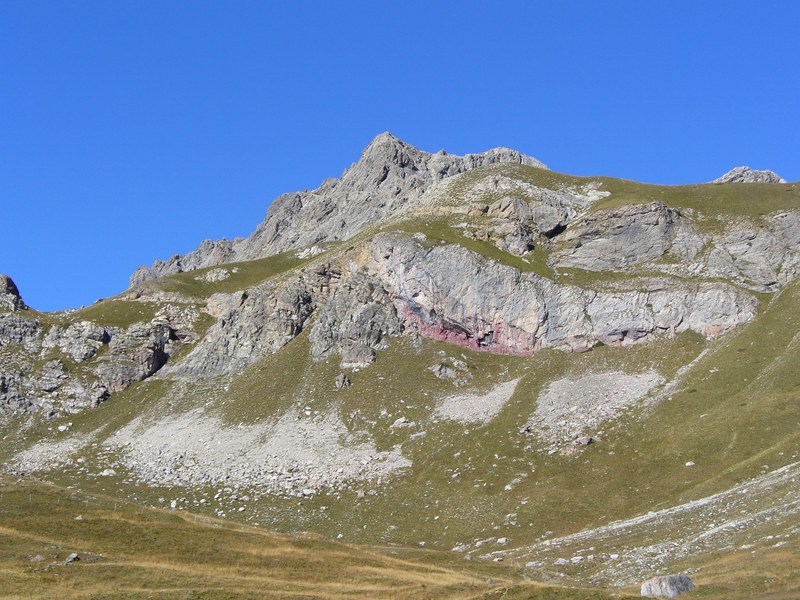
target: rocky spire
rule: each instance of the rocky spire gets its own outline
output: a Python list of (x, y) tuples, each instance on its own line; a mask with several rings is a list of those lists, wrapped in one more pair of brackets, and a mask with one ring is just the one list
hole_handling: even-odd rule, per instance
[(785, 183), (787, 182), (776, 173), (770, 170), (754, 170), (747, 166), (741, 166), (733, 169), (726, 173), (722, 176), (712, 181), (712, 183)]
[(0, 274), (0, 310), (13, 311), (18, 311), (27, 308), (23, 302), (17, 287), (13, 280), (9, 276), (4, 274)]

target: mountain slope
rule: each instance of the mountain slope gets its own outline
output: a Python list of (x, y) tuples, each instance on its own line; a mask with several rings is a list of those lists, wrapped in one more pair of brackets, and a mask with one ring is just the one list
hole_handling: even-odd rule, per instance
[[(168, 269), (185, 271), (158, 277), (83, 310), (43, 315), (25, 307), (13, 283), (7, 283), (0, 322), (0, 456), (8, 470), (130, 498), (147, 505), (196, 511), (283, 531), (311, 531), (348, 542), (430, 547), (476, 560), (502, 558), (539, 578), (630, 586), (654, 571), (697, 568), (696, 580), (725, 595), (716, 569), (721, 556), (737, 562), (740, 545), (770, 557), (782, 547), (793, 551), (799, 519), (794, 504), (773, 499), (793, 495), (800, 385), (796, 375), (800, 254), (800, 187), (778, 183), (724, 183), (671, 187), (552, 173), (510, 151), (462, 158), (422, 153), (388, 136), (378, 136), (355, 167), (286, 211), (279, 202), (253, 236), (196, 263), (178, 258)], [(796, 590), (790, 577), (748, 590)], [(346, 228), (329, 227), (346, 216)]]

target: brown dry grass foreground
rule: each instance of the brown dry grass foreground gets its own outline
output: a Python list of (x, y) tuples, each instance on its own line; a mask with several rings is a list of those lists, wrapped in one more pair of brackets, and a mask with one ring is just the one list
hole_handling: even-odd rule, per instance
[[(112, 598), (204, 599), (219, 598), (384, 598), (388, 599), (479, 598), (603, 599), (623, 596), (600, 591), (550, 587), (523, 581), (519, 571), (500, 565), (466, 561), (440, 553), (417, 551), (410, 552), (398, 549), (349, 546), (312, 538), (278, 536), (252, 527), (200, 517), (186, 512), (146, 509), (131, 503), (29, 480), (0, 479), (0, 597), (17, 599)], [(64, 564), (69, 554), (78, 553), (79, 561)]]

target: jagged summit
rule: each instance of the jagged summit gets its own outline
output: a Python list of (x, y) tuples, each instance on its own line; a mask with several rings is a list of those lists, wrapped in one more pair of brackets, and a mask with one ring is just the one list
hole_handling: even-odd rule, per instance
[(0, 274), (0, 310), (17, 311), (27, 308), (23, 301), (16, 285), (12, 279), (7, 274)]
[(756, 170), (752, 169), (748, 166), (739, 166), (729, 171), (720, 177), (710, 183), (785, 183), (787, 182), (776, 173), (770, 170)]
[(364, 150), (363, 153), (365, 153), (374, 147), (386, 145), (392, 145), (411, 146), (390, 132), (386, 131), (377, 135), (368, 145)]
[(270, 206), (265, 219), (248, 238), (236, 240), (206, 241), (197, 249), (183, 256), (176, 255), (165, 261), (156, 261), (150, 268), (142, 266), (131, 276), (131, 286), (170, 274), (237, 261), (252, 260), (326, 241), (344, 240), (375, 223), (395, 215), (442, 180), (482, 166), (500, 163), (523, 164), (545, 169), (545, 165), (536, 159), (507, 148), (496, 148), (480, 154), (452, 155), (442, 151), (433, 154), (414, 147), (388, 132), (384, 132), (375, 137), (362, 152), (360, 159), (344, 172), (340, 178), (327, 179), (315, 190), (285, 194), (277, 198)]
[(422, 151), (398, 138), (389, 132), (383, 132), (375, 137), (362, 151), (359, 161), (353, 164), (350, 168), (354, 168), (364, 161), (366, 161), (384, 158), (387, 162), (395, 162), (399, 160), (403, 152), (423, 153)]
[(539, 168), (548, 168), (544, 163), (520, 152), (506, 147), (497, 147), (481, 153), (467, 154), (462, 156), (449, 153), (443, 148), (433, 154), (419, 149), (387, 131), (376, 136), (362, 152), (361, 162), (353, 164), (354, 168), (366, 159), (383, 158), (387, 163), (402, 164), (407, 157), (403, 153), (407, 154), (425, 161), (437, 158), (445, 158), (445, 162), (460, 162), (459, 159), (468, 163), (475, 162), (484, 162), (488, 164), (503, 162), (525, 164)]

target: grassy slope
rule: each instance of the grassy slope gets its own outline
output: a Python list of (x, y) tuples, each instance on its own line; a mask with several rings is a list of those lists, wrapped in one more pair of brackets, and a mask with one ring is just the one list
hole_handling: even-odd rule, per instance
[[(484, 598), (601, 599), (613, 597), (598, 591), (539, 586), (519, 581), (518, 572), (498, 565), (456, 563), (450, 558), (419, 550), (407, 558), (390, 549), (373, 549), (326, 542), (312, 537), (282, 537), (249, 527), (184, 513), (147, 510), (121, 500), (29, 481), (0, 480), (0, 598), (243, 598), (266, 597), (297, 598)], [(81, 560), (64, 566), (64, 558), (75, 551)], [(43, 558), (38, 562), (30, 561), (35, 555)]]
[[(675, 186), (655, 185), (607, 177), (581, 177), (562, 174), (522, 165), (503, 165), (495, 169), (504, 174), (538, 186), (554, 189), (580, 186), (594, 182), (601, 182), (600, 190), (612, 193), (592, 206), (592, 211), (644, 202), (660, 201), (673, 208), (698, 210), (709, 217), (759, 217), (776, 211), (800, 208), (800, 186), (797, 182), (784, 184), (700, 184)], [(476, 178), (486, 175), (480, 168), (469, 173)]]
[[(166, 292), (175, 292), (195, 298), (206, 298), (214, 293), (229, 293), (251, 287), (267, 279), (301, 266), (309, 261), (306, 259), (298, 259), (295, 252), (286, 252), (250, 262), (230, 263), (220, 267), (213, 267), (195, 270), (170, 276), (149, 284), (153, 285)], [(224, 280), (217, 282), (210, 282), (198, 279), (209, 272), (220, 268), (229, 271), (230, 275)]]
[[(412, 544), (422, 540), (444, 550), (455, 544), (493, 535), (510, 537), (515, 545), (534, 542), (547, 532), (564, 534), (707, 495), (762, 472), (765, 464), (773, 468), (797, 458), (800, 378), (795, 366), (800, 358), (800, 285), (794, 285), (778, 296), (755, 323), (710, 345), (711, 350), (686, 377), (682, 389), (653, 409), (644, 409), (607, 428), (602, 440), (575, 457), (548, 456), (517, 431), (534, 407), (536, 394), (547, 382), (563, 375), (617, 369), (632, 372), (655, 368), (668, 377), (707, 347), (707, 342), (688, 334), (674, 340), (625, 350), (602, 348), (578, 356), (546, 351), (529, 359), (476, 354), (426, 341), (418, 351), (405, 340), (396, 340), (372, 368), (352, 375), (353, 387), (334, 393), (332, 383), (338, 368), (334, 359), (315, 365), (308, 360), (307, 340), (301, 336), (283, 352), (255, 366), (236, 382), (218, 410), (234, 419), (256, 422), (298, 399), (317, 409), (333, 402), (341, 405), (344, 416), (359, 412), (348, 424), (355, 430), (368, 430), (383, 449), (400, 442), (415, 466), (355, 505), (350, 494), (340, 499), (323, 495), (298, 505), (276, 499), (253, 509), (254, 518), (282, 530), (309, 529), (331, 537), (346, 530), (348, 540), (377, 544), (393, 543)], [(441, 350), (452, 356), (465, 356), (475, 375), (470, 390), (486, 390), (499, 380), (522, 377), (516, 393), (501, 414), (489, 425), (465, 426), (427, 421), (435, 396), (457, 392), (453, 385), (434, 378), (425, 368), (440, 359)], [(409, 430), (393, 431), (387, 427), (400, 415), (421, 422), (428, 435), (420, 440), (408, 441)], [(518, 527), (504, 524), (504, 514), (517, 513)], [(516, 477), (522, 480), (510, 493), (503, 488)], [(101, 421), (108, 405), (90, 416)], [(331, 507), (323, 518), (318, 511), (320, 504)], [(698, 464), (691, 470), (682, 466), (690, 459)], [(288, 378), (283, 368), (295, 369)]]

